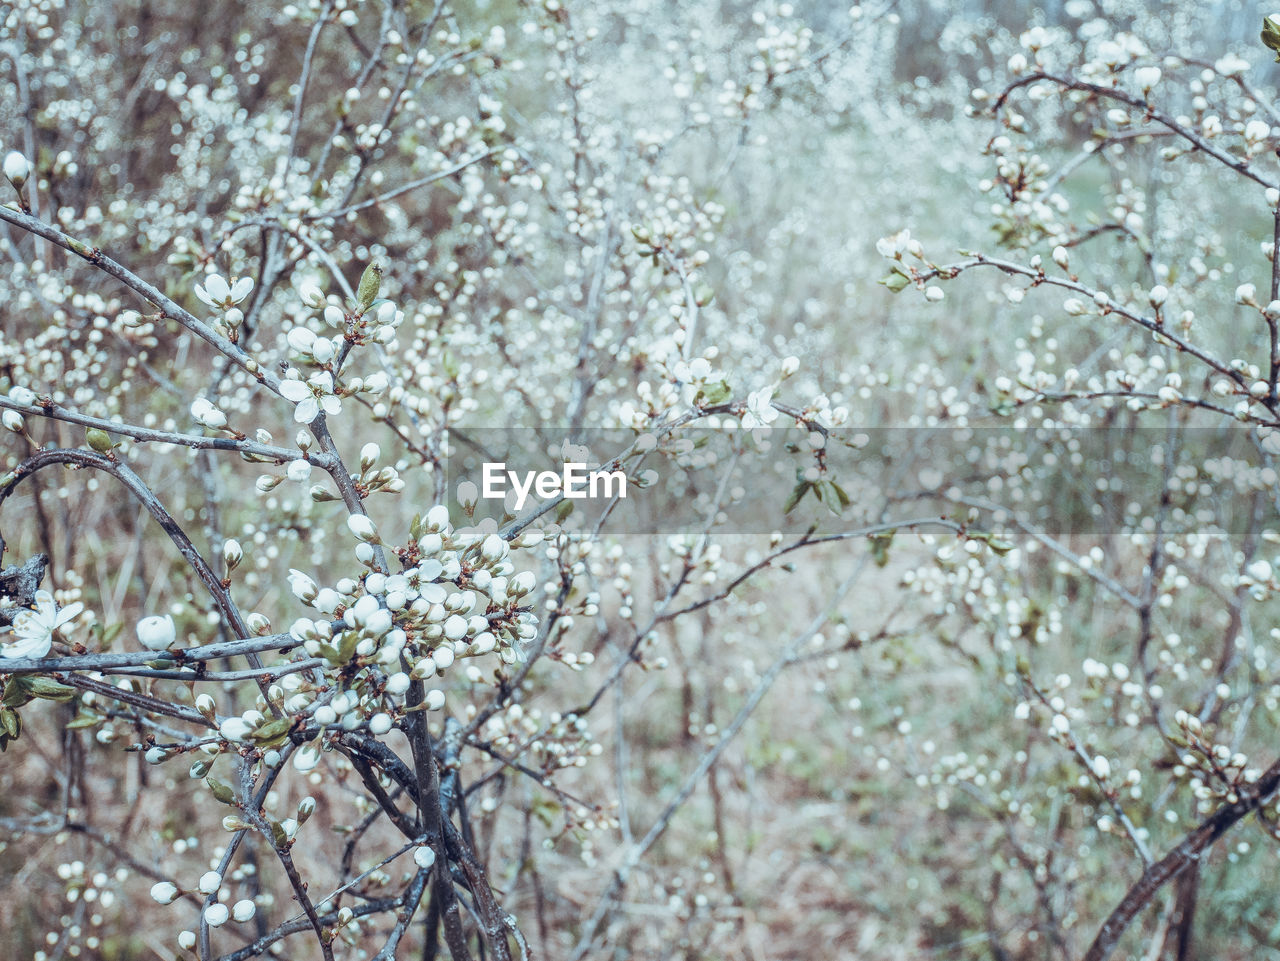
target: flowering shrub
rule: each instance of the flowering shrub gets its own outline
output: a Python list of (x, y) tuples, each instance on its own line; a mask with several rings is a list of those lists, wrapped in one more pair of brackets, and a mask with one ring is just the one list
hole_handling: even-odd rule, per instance
[[(1252, 60), (1280, 46), (1280, 19), (1228, 38), (1195, 6), (1165, 19), (1138, 3), (1104, 16), (1077, 0), (1055, 22), (922, 20), (890, 8), (821, 13), (781, 4), (351, 2), (184, 7), (22, 0), (0, 17), (5, 238), (0, 335), (0, 684), (0, 857), (25, 910), (0, 905), (13, 956), (257, 958), (803, 956), (1083, 957), (1099, 961), (1127, 945), (1147, 956), (1261, 957), (1280, 897), (1271, 880), (1280, 769), (1270, 745), (1277, 715), (1275, 441), (1280, 424), (1280, 118)], [(532, 465), (494, 498), (468, 458), (491, 463), (510, 438)], [(624, 482), (588, 499), (567, 490), (573, 464)]]

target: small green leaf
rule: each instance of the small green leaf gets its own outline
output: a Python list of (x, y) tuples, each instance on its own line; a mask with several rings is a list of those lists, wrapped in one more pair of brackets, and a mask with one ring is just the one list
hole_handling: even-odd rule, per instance
[(889, 549), (892, 543), (895, 531), (888, 531), (869, 536), (870, 545), (873, 559), (876, 565), (882, 568), (888, 565), (889, 557)]
[(283, 826), (278, 820), (268, 818), (274, 844), (278, 850), (286, 849), (289, 845), (289, 838)]
[(289, 716), (275, 719), (260, 726), (250, 736), (253, 741), (262, 746), (274, 746), (284, 741), (287, 737), (293, 725), (293, 721)]
[(1261, 36), (1262, 43), (1269, 49), (1277, 54), (1276, 62), (1280, 62), (1280, 15), (1270, 15), (1264, 18)]
[(38, 698), (64, 702), (72, 699), (77, 694), (77, 689), (45, 677), (31, 677), (26, 680), (31, 694)]
[(842, 509), (840, 497), (836, 494), (833, 483), (826, 480), (821, 480), (814, 483), (814, 492), (820, 503), (824, 504), (831, 513), (840, 516)]
[(360, 640), (360, 635), (355, 631), (348, 631), (340, 635), (341, 639), (338, 651), (338, 659), (336, 663), (341, 666), (350, 662), (355, 655), (355, 652)]
[(801, 480), (794, 488), (784, 504), (783, 509), (784, 513), (790, 513), (810, 490), (813, 486), (810, 482)]
[(899, 266), (895, 265), (889, 274), (879, 280), (878, 283), (886, 287), (893, 293), (898, 293), (912, 283), (911, 277)]
[(209, 777), (206, 780), (215, 799), (222, 803), (232, 806), (237, 806), (233, 790), (230, 786), (222, 782), (215, 778)]
[(90, 728), (100, 724), (104, 719), (104, 717), (82, 707), (77, 716), (65, 726), (67, 730), (76, 730)]
[(28, 703), (33, 699), (30, 690), (30, 679), (23, 676), (11, 678), (5, 685), (3, 697), (0, 702), (4, 708), (18, 708)]
[(842, 510), (850, 506), (851, 500), (845, 491), (838, 483), (832, 481), (830, 482), (831, 487), (834, 492)]
[(362, 275), (357, 291), (357, 301), (358, 309), (363, 313), (371, 307), (378, 294), (382, 277), (382, 268), (377, 262), (371, 262), (366, 268)]
[(699, 391), (695, 399), (695, 403), (706, 406), (719, 404), (728, 400), (732, 392), (728, 382), (721, 380), (716, 382), (704, 385)]
[(0, 711), (0, 726), (8, 737), (15, 738), (19, 736), (21, 725), (20, 717), (17, 712), (8, 708), (2, 708)]
[(989, 547), (997, 554), (1003, 556), (1011, 552), (1015, 546), (1012, 542), (992, 536), (987, 541)]

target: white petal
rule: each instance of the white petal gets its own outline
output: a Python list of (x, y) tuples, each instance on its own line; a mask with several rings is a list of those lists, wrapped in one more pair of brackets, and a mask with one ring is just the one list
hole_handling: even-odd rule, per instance
[(207, 305), (215, 308), (219, 306), (215, 301), (208, 293), (202, 285), (196, 284), (194, 289), (197, 298)]
[(56, 618), (56, 606), (52, 596), (47, 590), (38, 590), (35, 595), (35, 607), (41, 619), (52, 625)]
[(295, 380), (285, 380), (281, 382), (279, 390), (281, 396), (290, 401), (295, 403), (299, 403), (311, 396), (311, 390), (305, 383)]
[(309, 353), (316, 340), (316, 335), (308, 328), (301, 326), (297, 326), (288, 331), (287, 340), (290, 347), (294, 350), (301, 353)]
[(80, 602), (76, 602), (60, 610), (57, 615), (54, 626), (55, 630), (61, 627), (75, 618), (84, 610), (84, 604)]
[(238, 303), (244, 299), (250, 293), (254, 286), (254, 280), (250, 277), (244, 277), (237, 280), (231, 288), (229, 296), (233, 303)]
[(319, 406), (315, 398), (309, 396), (297, 404), (294, 416), (295, 422), (302, 423), (309, 423), (315, 419), (319, 412)]
[(213, 300), (216, 305), (223, 305), (230, 296), (230, 289), (225, 280), (220, 275), (212, 274), (206, 277), (205, 284), (205, 289), (207, 293)]
[[(9, 658), (41, 658), (47, 655), (51, 649), (52, 643), (50, 634), (46, 631), (38, 635), (28, 635), (14, 642), (0, 645), (0, 657)], [(15, 630), (17, 630), (17, 618), (14, 623)]]

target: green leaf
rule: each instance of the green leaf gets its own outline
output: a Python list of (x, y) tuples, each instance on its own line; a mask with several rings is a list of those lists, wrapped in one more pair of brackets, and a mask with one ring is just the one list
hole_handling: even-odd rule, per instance
[(1261, 36), (1262, 43), (1269, 49), (1277, 54), (1276, 62), (1280, 62), (1280, 15), (1271, 15), (1264, 18)]
[(378, 294), (382, 277), (382, 268), (377, 262), (371, 262), (366, 268), (362, 275), (357, 291), (357, 299), (358, 309), (363, 313), (371, 307)]
[(895, 265), (891, 272), (877, 282), (884, 286), (894, 293), (898, 293), (912, 283), (911, 277), (900, 267)]
[(289, 839), (286, 831), (281, 823), (274, 819), (268, 818), (274, 844), (278, 850), (288, 849), (289, 844)]
[(230, 786), (213, 777), (205, 778), (215, 799), (222, 803), (232, 806), (237, 806), (233, 790)]
[(794, 488), (784, 504), (783, 509), (784, 513), (790, 513), (798, 504), (803, 497), (809, 492), (813, 485), (810, 482), (801, 480)]
[(842, 509), (840, 498), (836, 493), (831, 482), (826, 480), (821, 480), (814, 483), (814, 492), (820, 503), (824, 504), (831, 513), (840, 516)]
[(728, 400), (732, 393), (729, 384), (723, 380), (704, 385), (699, 391), (694, 402), (701, 405), (716, 405)]
[(18, 708), (30, 702), (32, 698), (30, 691), (30, 679), (24, 676), (11, 678), (5, 685), (3, 697), (0, 703), (5, 708)]
[(353, 630), (345, 632), (340, 635), (341, 639), (338, 651), (338, 659), (336, 663), (340, 666), (348, 664), (355, 655), (355, 652), (360, 640), (360, 634)]
[(293, 725), (293, 719), (288, 717), (282, 717), (263, 724), (250, 735), (251, 740), (262, 746), (274, 746), (284, 741), (287, 737)]
[(0, 710), (0, 728), (2, 728), (6, 736), (16, 739), (19, 735), (21, 727), (21, 722), (20, 717), (15, 710), (4, 708)]
[(892, 543), (895, 532), (889, 531), (868, 536), (873, 559), (876, 565), (882, 568), (888, 565), (889, 557), (889, 549)]
[(31, 694), (38, 698), (62, 702), (68, 701), (75, 697), (77, 689), (45, 677), (29, 677), (27, 682)]
[(65, 725), (66, 730), (76, 730), (90, 728), (99, 724), (106, 718), (82, 707), (76, 718)]
[(987, 541), (989, 547), (997, 554), (1003, 556), (1011, 552), (1015, 546), (1012, 542), (992, 536)]
[(830, 485), (836, 496), (842, 510), (850, 506), (851, 500), (845, 491), (838, 483), (831, 481)]

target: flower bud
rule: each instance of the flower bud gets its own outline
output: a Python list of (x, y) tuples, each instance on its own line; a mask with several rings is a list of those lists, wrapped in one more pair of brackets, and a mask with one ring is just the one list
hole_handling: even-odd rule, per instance
[(381, 543), (375, 525), (367, 515), (359, 514), (353, 514), (348, 517), (348, 526), (351, 531), (359, 540), (373, 544)]
[(314, 812), (316, 807), (316, 801), (312, 796), (306, 796), (299, 802), (296, 813), (296, 820), (300, 825), (306, 822)]
[(397, 696), (405, 694), (409, 689), (411, 682), (409, 675), (403, 672), (398, 672), (388, 677), (385, 687), (385, 691), (388, 695)]
[(174, 642), (176, 638), (176, 629), (171, 615), (154, 615), (142, 619), (137, 623), (136, 631), (139, 642), (146, 648), (150, 650), (160, 651), (167, 650)]
[(179, 888), (173, 883), (168, 881), (164, 881), (153, 885), (150, 892), (153, 899), (160, 904), (168, 904), (173, 902), (177, 897), (179, 893)]
[(213, 697), (207, 693), (202, 693), (195, 699), (195, 706), (201, 715), (210, 720), (214, 719), (216, 715), (216, 703)]
[(317, 596), (318, 588), (314, 580), (307, 575), (295, 569), (291, 569), (288, 578), (292, 592), (305, 603), (309, 603)]
[(1280, 15), (1273, 14), (1264, 18), (1261, 40), (1266, 47), (1277, 54), (1276, 62), (1280, 62)]
[(500, 535), (495, 533), (487, 536), (481, 547), (481, 554), (487, 560), (492, 561), (496, 561), (500, 560), (506, 556), (508, 552), (508, 548), (506, 543)]
[(199, 891), (205, 894), (213, 894), (218, 891), (222, 883), (222, 877), (220, 873), (216, 871), (210, 870), (202, 875), (198, 883), (198, 887)]
[(256, 905), (252, 900), (246, 899), (242, 899), (234, 904), (232, 911), (232, 917), (238, 922), (245, 922), (250, 920), (256, 915)]
[(99, 453), (108, 454), (114, 446), (110, 436), (107, 432), (99, 428), (90, 427), (86, 429), (86, 440), (91, 449)]
[(19, 151), (13, 150), (6, 155), (3, 162), (3, 174), (13, 185), (17, 190), (21, 191), (31, 172), (31, 165), (25, 156)]

